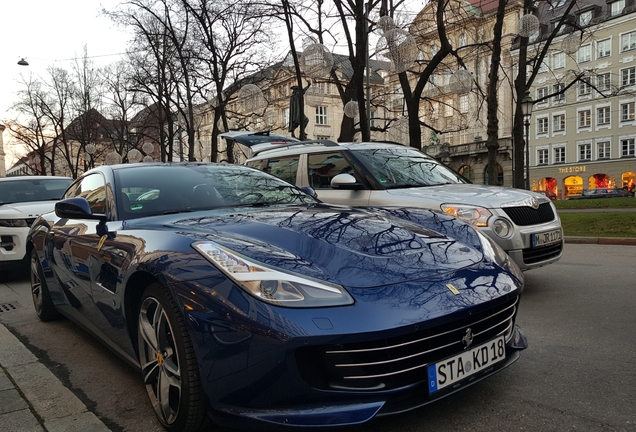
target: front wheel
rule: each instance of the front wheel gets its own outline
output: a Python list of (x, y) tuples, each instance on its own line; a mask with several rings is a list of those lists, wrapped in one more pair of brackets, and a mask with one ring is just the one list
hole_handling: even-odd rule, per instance
[(187, 332), (183, 317), (176, 303), (167, 288), (157, 282), (147, 287), (142, 297), (138, 320), (138, 336), (139, 358), (147, 391), (157, 417), (168, 431), (198, 431), (206, 420), (205, 402), (200, 380), (196, 358), (191, 341)]
[(55, 309), (43, 273), (42, 267), (36, 250), (34, 249), (31, 254), (30, 259), (31, 289), (34, 306), (37, 315), (41, 321), (49, 321), (54, 320), (60, 317), (59, 312)]

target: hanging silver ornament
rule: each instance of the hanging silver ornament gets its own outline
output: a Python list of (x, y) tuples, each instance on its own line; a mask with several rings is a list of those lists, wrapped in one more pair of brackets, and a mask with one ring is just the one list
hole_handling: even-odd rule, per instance
[(464, 69), (460, 69), (454, 73), (450, 78), (449, 83), (449, 88), (452, 93), (461, 94), (467, 93), (471, 91), (473, 83), (472, 74), (468, 71)]
[[(326, 95), (324, 91), (324, 87), (323, 87), (317, 83), (313, 83), (307, 90), (304, 95), (304, 102), (309, 106), (314, 107), (321, 106), (324, 100)], [(327, 86), (327, 83), (323, 83), (323, 86)]]
[(152, 157), (147, 155), (148, 156), (144, 156), (143, 161), (145, 163), (153, 162), (153, 158)]
[(378, 42), (376, 48), (376, 53), (381, 59), (391, 62), (390, 72), (400, 73), (406, 71), (413, 65), (417, 58), (419, 51), (414, 37), (409, 32), (396, 28), (385, 32)]
[(564, 38), (562, 42), (561, 47), (562, 51), (569, 55), (576, 53), (579, 49), (581, 45), (581, 40), (579, 36), (575, 33), (571, 33)]
[(143, 156), (141, 152), (139, 150), (135, 149), (131, 149), (127, 154), (127, 158), (130, 163), (135, 163), (141, 161)]
[(392, 17), (388, 16), (383, 16), (381, 17), (380, 17), (377, 23), (377, 27), (379, 28), (381, 32), (385, 32), (393, 29), (396, 28), (395, 22), (394, 21)]
[(85, 148), (86, 152), (91, 155), (95, 153), (96, 151), (96, 145), (91, 143), (90, 143), (85, 146)]
[(260, 88), (253, 84), (248, 84), (240, 88), (237, 95), (240, 106), (244, 114), (245, 113), (251, 113), (263, 110), (266, 105), (266, 101), (262, 92)]
[(304, 50), (300, 59), (300, 65), (301, 69), (305, 75), (314, 78), (324, 78), (328, 77), (333, 67), (334, 63), (333, 55), (327, 49), (324, 45), (316, 43), (310, 45)]
[(351, 100), (346, 103), (344, 107), (344, 113), (347, 117), (352, 118), (354, 118), (358, 116), (359, 112), (359, 105), (357, 101), (355, 101)]
[(121, 155), (114, 151), (107, 154), (106, 153), (105, 160), (105, 164), (108, 165), (122, 164), (122, 159)]
[(539, 30), (540, 24), (539, 19), (535, 15), (531, 14), (527, 14), (522, 16), (519, 20), (518, 25), (518, 34), (523, 37), (530, 37)]
[(147, 142), (143, 144), (142, 148), (143, 152), (147, 154), (147, 155), (152, 153), (154, 150), (154, 146), (152, 143), (148, 142)]

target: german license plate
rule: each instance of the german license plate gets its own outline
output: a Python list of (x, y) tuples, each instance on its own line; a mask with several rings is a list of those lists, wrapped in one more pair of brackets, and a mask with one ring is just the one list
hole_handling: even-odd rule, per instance
[(562, 238), (562, 231), (559, 229), (550, 231), (536, 234), (532, 234), (531, 238), (532, 242), (532, 247), (536, 247), (560, 242)]
[(467, 349), (462, 353), (428, 366), (428, 371), (429, 393), (433, 393), (452, 385), (473, 375), (505, 359), (505, 343), (503, 335), (484, 344), (471, 348)]

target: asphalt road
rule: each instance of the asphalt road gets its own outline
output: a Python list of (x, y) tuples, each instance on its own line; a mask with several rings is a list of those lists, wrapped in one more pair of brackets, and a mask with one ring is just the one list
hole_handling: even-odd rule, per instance
[[(566, 244), (564, 256), (557, 264), (526, 273), (526, 285), (517, 321), (527, 335), (530, 345), (519, 361), (499, 374), (429, 406), (394, 416), (379, 418), (368, 424), (344, 429), (353, 432), (396, 431), (556, 431), (636, 431), (636, 246)], [(155, 419), (138, 373), (76, 326), (65, 320), (47, 324), (39, 322), (32, 309), (27, 278), (15, 277), (9, 280), (0, 279), (0, 288), (20, 293), (19, 306), (14, 312), (0, 314), (0, 318), (112, 431), (141, 432), (162, 430)]]

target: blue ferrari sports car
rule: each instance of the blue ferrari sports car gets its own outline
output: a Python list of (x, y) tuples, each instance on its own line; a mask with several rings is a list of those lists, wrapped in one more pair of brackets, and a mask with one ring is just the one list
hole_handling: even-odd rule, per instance
[(475, 228), (450, 216), (420, 209), (398, 208), (355, 208), (325, 205), (312, 196), (312, 190), (302, 190), (270, 175), (245, 166), (203, 163), (147, 163), (103, 166), (90, 170), (72, 183), (53, 211), (36, 220), (29, 233), (32, 295), (37, 314), (44, 322), (64, 316), (80, 325), (139, 370), (158, 420), (170, 431), (196, 431), (218, 424), (241, 428), (334, 427), (364, 423), (376, 417), (419, 407), (462, 389), (511, 365), (528, 342), (515, 323), (524, 277), (515, 263), (495, 244)]

